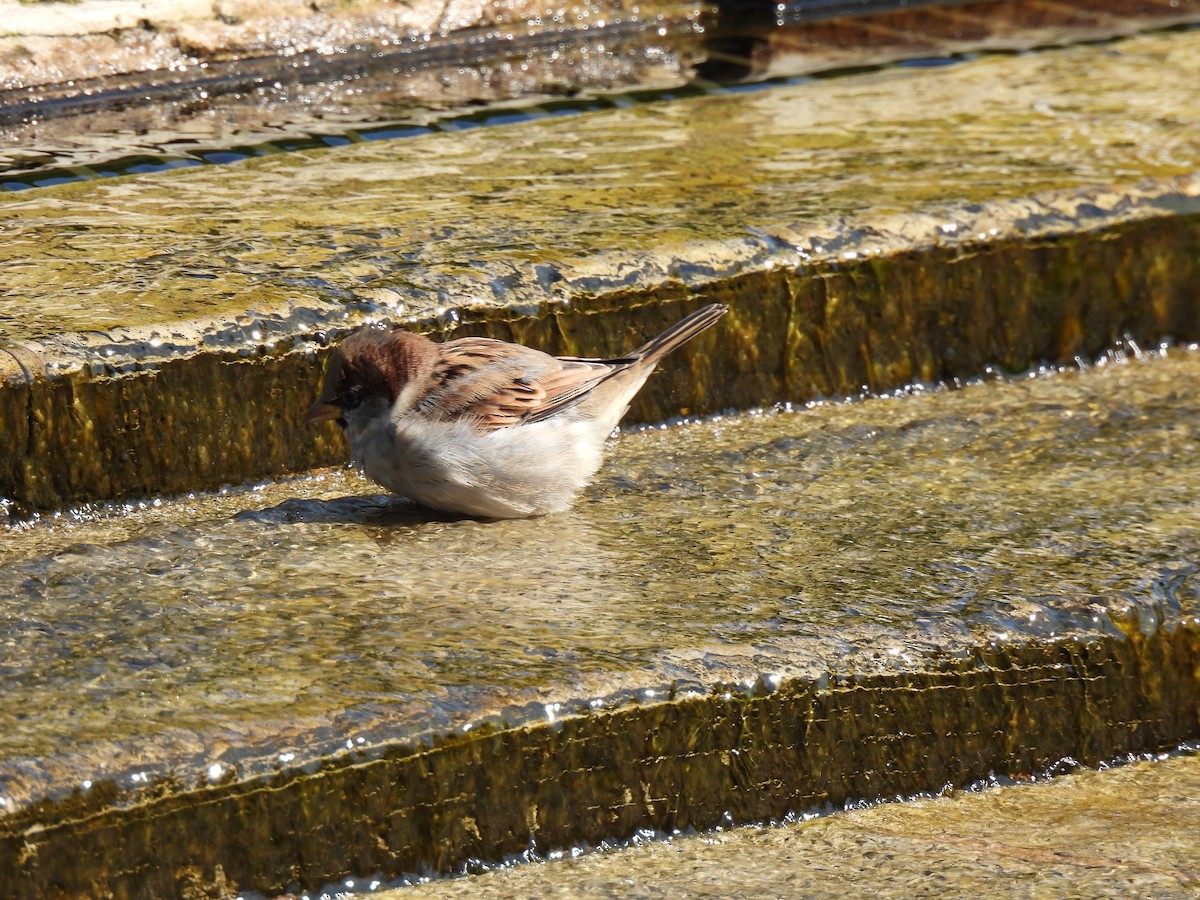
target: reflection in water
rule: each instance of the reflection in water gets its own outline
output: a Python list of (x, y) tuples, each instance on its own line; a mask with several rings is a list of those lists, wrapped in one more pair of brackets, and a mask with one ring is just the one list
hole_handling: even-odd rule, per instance
[(1049, 17), (1040, 7), (991, 0), (852, 0), (844, 2), (792, 1), (777, 4), (714, 3), (700, 12), (695, 4), (661, 4), (644, 19), (615, 17), (579, 28), (539, 22), (456, 34), (444, 39), (359, 43), (336, 52), (303, 52), (250, 59), (208, 60), (204, 65), (112, 76), (102, 80), (0, 92), (0, 192), (207, 164), (222, 165), (269, 154), (312, 150), (589, 111), (732, 87), (739, 91), (760, 80), (842, 75), (890, 63), (926, 67), (952, 64), (980, 51), (1016, 50), (1098, 40), (1197, 20), (1195, 8), (1177, 0), (1143, 0), (1136, 8), (1095, 10), (1064, 4)]
[[(701, 38), (694, 6), (659, 6), (645, 17), (607, 14), (602, 21), (531, 20), (524, 24), (496, 24), (446, 35), (400, 36), (369, 30), (348, 46), (285, 52), (298, 33), (290, 17), (262, 23), (285, 31), (272, 40), (260, 32), (264, 54), (248, 58), (246, 45), (198, 64), (147, 66), (121, 73), (122, 64), (95, 77), (0, 91), (0, 174), (0, 191), (206, 164), (226, 164), (251, 157), (472, 127), (522, 115), (512, 109), (511, 98), (540, 96), (552, 108), (565, 93), (572, 96), (589, 87), (626, 85), (665, 80), (677, 85)], [(69, 46), (58, 48), (69, 68), (80, 63)], [(36, 81), (40, 61), (34, 58), (27, 74)]]
[(361, 740), (359, 747), (499, 717), (545, 716), (547, 702), (580, 702), (650, 689), (698, 687), (759, 674), (886, 667), (986, 640), (1018, 640), (1141, 627), (1200, 613), (1200, 512), (1193, 497), (1200, 461), (1200, 353), (1181, 353), (1091, 371), (818, 407), (805, 412), (741, 416), (625, 434), (594, 486), (572, 512), (540, 519), (486, 522), (432, 515), (345, 472), (168, 502), (141, 512), (63, 518), (7, 531), (0, 547), (0, 679), (6, 700), (0, 715), (0, 792), (18, 798), (78, 778), (167, 764), (200, 773), (217, 760), (247, 774)]

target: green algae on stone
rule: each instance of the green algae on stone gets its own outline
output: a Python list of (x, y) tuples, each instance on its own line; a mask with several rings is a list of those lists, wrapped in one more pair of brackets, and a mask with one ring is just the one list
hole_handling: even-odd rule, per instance
[[(858, 799), (937, 791), (1004, 772), (1035, 772), (1066, 756), (1093, 765), (1143, 748), (1167, 746), (1198, 734), (1200, 637), (1194, 628), (1181, 628), (1137, 645), (1112, 638), (1091, 641), (1085, 648), (1038, 646), (1025, 649), (978, 649), (976, 657), (926, 672), (846, 679), (827, 685), (788, 681), (764, 697), (714, 695), (568, 717), (553, 724), (456, 735), (421, 753), (405, 748), (378, 758), (330, 762), (322, 770), (157, 797), (46, 827), (26, 813), (0, 822), (0, 887), (16, 898), (99, 890), (116, 897), (170, 894), (198, 873), (219, 873), (231, 886), (276, 893), (297, 882), (315, 888), (349, 872), (357, 876), (447, 873), (532, 852), (544, 853), (616, 840), (647, 829), (668, 833), (779, 818), (796, 810), (824, 809)], [(1183, 666), (1164, 670), (1162, 644)], [(1125, 720), (1130, 704), (1150, 720)], [(276, 839), (281, 822), (287, 825), (287, 840)], [(1036, 746), (1020, 737), (1039, 734)]]
[(335, 436), (308, 428), (296, 400), (319, 389), (320, 368), (312, 354), (283, 351), (269, 356), (213, 351), (164, 361), (149, 371), (114, 373), (77, 370), (64, 377), (43, 371), (31, 377), (10, 377), (0, 388), (0, 426), (19, 441), (6, 457), (11, 467), (2, 492), (25, 507), (54, 507), (68, 496), (99, 498), (148, 494), (164, 490), (180, 492), (199, 486), (215, 487), (230, 480), (243, 481), (250, 473), (296, 471), (332, 461), (343, 452)]

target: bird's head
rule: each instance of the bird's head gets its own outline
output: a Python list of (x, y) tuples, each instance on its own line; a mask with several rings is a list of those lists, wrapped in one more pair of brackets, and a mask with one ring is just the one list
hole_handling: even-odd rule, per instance
[(350, 334), (333, 352), (328, 363), (319, 397), (309, 409), (307, 420), (310, 424), (333, 420), (345, 428), (361, 424), (380, 414), (389, 415), (406, 388), (428, 371), (437, 353), (436, 345), (423, 336), (400, 330), (390, 330), (374, 326), (365, 326)]

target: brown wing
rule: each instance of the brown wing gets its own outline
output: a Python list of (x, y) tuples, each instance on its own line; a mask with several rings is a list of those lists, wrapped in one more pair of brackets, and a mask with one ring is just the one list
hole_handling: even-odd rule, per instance
[(494, 430), (526, 422), (541, 421), (580, 399), (595, 386), (630, 363), (625, 360), (608, 361), (553, 357), (535, 349), (485, 338), (465, 338), (440, 345), (440, 357), (432, 374), (435, 387), (419, 402), (419, 408), (427, 414), (444, 419), (468, 418), (481, 430)]

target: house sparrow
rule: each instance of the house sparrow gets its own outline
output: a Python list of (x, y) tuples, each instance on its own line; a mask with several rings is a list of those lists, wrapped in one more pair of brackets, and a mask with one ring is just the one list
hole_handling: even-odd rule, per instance
[(607, 360), (552, 356), (532, 348), (493, 339), (470, 337), (439, 344), (414, 333), (368, 326), (351, 333), (331, 355), (320, 396), (307, 414), (310, 424), (334, 419), (345, 429), (353, 461), (380, 485), (434, 509), (488, 518), (531, 517), (567, 509), (600, 466), (604, 443), (661, 358), (715, 323), (728, 308), (714, 303), (686, 317), (627, 356)]

